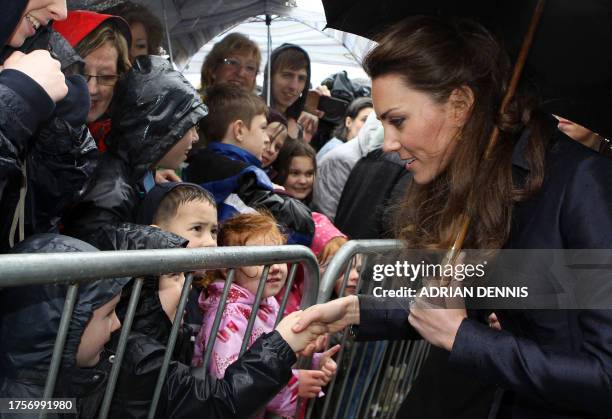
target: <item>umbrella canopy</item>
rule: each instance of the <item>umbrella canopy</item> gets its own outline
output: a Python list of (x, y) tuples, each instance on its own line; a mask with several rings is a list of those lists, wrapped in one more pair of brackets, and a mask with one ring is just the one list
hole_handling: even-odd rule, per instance
[[(271, 15), (276, 16), (272, 26), (278, 26), (280, 37), (284, 31), (296, 30), (296, 34), (305, 35), (305, 26), (329, 40), (311, 44), (321, 48), (321, 55), (327, 56), (320, 62), (356, 66), (353, 60), (330, 59), (329, 47), (335, 39), (334, 45), (342, 45), (348, 50), (343, 50), (341, 55), (361, 57), (365, 48), (369, 46), (369, 41), (354, 35), (330, 29), (323, 30), (326, 25), (326, 20), (320, 0), (184, 0), (180, 1), (166, 0), (132, 0), (149, 8), (167, 26), (172, 44), (173, 56), (176, 63), (183, 65), (207, 43), (218, 35), (239, 24), (257, 16)], [(84, 9), (100, 11), (124, 2), (122, 0), (68, 0), (69, 9)], [(261, 31), (265, 32), (265, 23), (261, 22), (261, 28), (246, 33), (254, 38), (261, 38)], [(312, 35), (306, 34), (304, 39), (294, 38), (300, 46), (312, 41)], [(301, 23), (301, 26), (288, 27), (288, 20)], [(261, 45), (267, 45), (265, 40)], [(311, 53), (306, 44), (306, 50)], [(272, 40), (276, 46), (276, 40)]]
[[(273, 49), (284, 43), (298, 44), (307, 51), (310, 57), (312, 70), (312, 84), (316, 85), (329, 75), (340, 70), (346, 70), (350, 78), (362, 78), (367, 77), (360, 64), (365, 52), (369, 50), (374, 43), (368, 39), (330, 29), (324, 29), (325, 24), (324, 20), (304, 22), (289, 17), (275, 16), (272, 20), (270, 28)], [(268, 29), (265, 22), (265, 16), (258, 16), (247, 20), (214, 37), (189, 59), (183, 68), (183, 72), (188, 79), (197, 86), (200, 80), (200, 71), (203, 61), (210, 52), (214, 44), (230, 33), (238, 32), (246, 35), (258, 45), (262, 53), (262, 67), (257, 81), (259, 85), (263, 85), (263, 71), (267, 61), (268, 53)]]
[[(547, 0), (526, 64), (523, 78), (537, 87), (544, 109), (577, 122), (606, 137), (612, 137), (612, 55), (609, 51), (612, 44), (612, 3), (607, 0), (583, 0), (579, 1)], [(501, 39), (512, 57), (516, 58), (537, 0), (519, 0), (511, 2), (500, 0), (467, 0), (459, 2), (451, 0), (414, 0), (410, 2), (357, 0), (323, 0), (328, 26), (340, 30), (371, 37), (389, 25), (407, 16), (418, 14), (448, 16), (472, 17), (485, 25)]]

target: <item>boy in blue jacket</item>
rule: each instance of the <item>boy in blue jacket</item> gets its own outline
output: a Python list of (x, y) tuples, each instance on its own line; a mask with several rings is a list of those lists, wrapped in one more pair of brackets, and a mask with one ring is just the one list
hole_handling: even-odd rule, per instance
[(288, 231), (288, 244), (310, 245), (314, 231), (314, 223), (309, 209), (301, 202), (290, 197), (276, 193), (273, 185), (266, 173), (261, 168), (261, 156), (266, 145), (269, 141), (266, 131), (267, 125), (267, 107), (260, 98), (235, 86), (224, 84), (209, 88), (206, 93), (206, 102), (210, 113), (201, 121), (201, 129), (209, 143), (206, 147), (194, 155), (184, 175), (185, 180), (201, 185), (212, 193), (217, 204), (219, 222), (223, 221), (238, 213), (243, 213), (262, 208), (268, 210)]

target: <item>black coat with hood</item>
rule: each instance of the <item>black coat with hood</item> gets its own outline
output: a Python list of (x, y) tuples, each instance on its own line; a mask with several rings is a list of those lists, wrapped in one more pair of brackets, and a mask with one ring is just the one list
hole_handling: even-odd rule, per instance
[[(23, 226), (25, 235), (43, 232), (57, 232), (64, 213), (80, 199), (96, 166), (98, 155), (95, 143), (85, 125), (90, 100), (87, 85), (83, 77), (72, 73), (80, 67), (82, 61), (66, 41), (48, 27), (42, 27), (18, 49), (25, 53), (38, 49), (50, 50), (61, 63), (69, 90), (67, 96), (56, 104), (36, 82), (22, 72), (10, 69), (0, 72), (0, 215), (0, 252), (6, 252), (10, 247), (9, 236), (15, 237), (16, 226)], [(19, 22), (27, 1), (21, 0), (3, 6), (0, 21), (0, 66), (14, 50), (6, 44)], [(23, 238), (20, 227), (18, 240)]]
[[(54, 284), (5, 288), (0, 293), (0, 397), (17, 399), (42, 397), (68, 288), (68, 284)], [(78, 417), (94, 417), (102, 400), (110, 364), (102, 361), (93, 368), (81, 368), (76, 365), (77, 350), (86, 326), (95, 310), (105, 304), (121, 292), (122, 287), (128, 282), (128, 278), (117, 278), (81, 283), (71, 319), (62, 357), (62, 362), (53, 397), (77, 397)], [(30, 237), (13, 248), (13, 253), (44, 253), (96, 251), (91, 245), (74, 238), (53, 234), (39, 234)], [(20, 418), (29, 416), (19, 415)]]
[[(135, 221), (138, 204), (146, 193), (143, 182), (146, 176), (152, 177), (155, 166), (170, 149), (194, 126), (207, 114), (207, 110), (200, 100), (195, 90), (181, 74), (173, 69), (168, 61), (158, 56), (142, 56), (137, 58), (132, 68), (123, 79), (117, 83), (111, 111), (112, 127), (108, 140), (108, 151), (101, 158), (90, 187), (81, 202), (71, 214), (70, 221), (66, 223), (66, 232), (89, 242), (104, 250), (113, 250), (104, 246), (102, 237), (112, 234), (105, 230), (114, 230), (118, 223), (131, 223)], [(132, 224), (133, 233), (139, 235), (140, 226)]]
[[(284, 43), (271, 52), (271, 67), (274, 68), (274, 63), (281, 53), (289, 49), (294, 49), (303, 53), (307, 63), (307, 79), (303, 90), (300, 96), (292, 105), (288, 107), (284, 115), (287, 119), (291, 118), (298, 120), (299, 117), (304, 108), (311, 82), (311, 65), (309, 55), (304, 49), (299, 46), (294, 44)], [(266, 103), (273, 105), (273, 100), (271, 97), (268, 103), (267, 96), (268, 89), (267, 85), (268, 77), (268, 65), (266, 65), (264, 72), (263, 98), (266, 99)]]
[[(291, 376), (291, 367), (296, 359), (294, 353), (277, 331), (262, 337), (237, 361), (226, 371), (224, 379), (218, 380), (208, 374), (202, 377), (193, 376), (189, 367), (193, 352), (193, 337), (195, 333), (184, 323), (180, 328), (173, 356), (161, 394), (161, 398), (157, 410), (157, 418), (222, 418), (245, 417), (265, 406), (287, 383)], [(159, 297), (159, 277), (146, 277), (142, 289), (128, 341), (109, 415), (114, 418), (146, 418), (166, 350), (172, 324), (162, 307)], [(187, 241), (179, 236), (146, 226), (149, 237), (156, 235), (157, 239), (148, 239), (147, 248), (178, 248), (186, 246)], [(119, 318), (124, 319), (132, 289), (129, 285), (124, 290), (117, 311)], [(117, 249), (139, 248), (140, 243), (131, 243), (120, 233), (116, 245)], [(116, 331), (110, 345), (112, 351), (117, 346), (120, 331)]]

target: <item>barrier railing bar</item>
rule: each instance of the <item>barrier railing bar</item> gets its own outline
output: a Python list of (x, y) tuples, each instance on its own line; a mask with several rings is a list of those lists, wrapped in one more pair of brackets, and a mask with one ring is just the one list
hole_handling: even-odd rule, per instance
[(430, 349), (430, 344), (425, 341), (424, 341), (422, 342), (421, 343), (421, 347), (419, 353), (418, 361), (414, 369), (414, 376), (415, 378), (418, 374), (427, 356)]
[(383, 370), (382, 366), (382, 362), (384, 361), (386, 353), (390, 345), (388, 341), (383, 341), (382, 344), (384, 345), (382, 349), (383, 353), (381, 359), (381, 364), (377, 370), (373, 381), (372, 382), (372, 390), (369, 395), (365, 410), (365, 417), (369, 417), (372, 403), (381, 375), (381, 371)]
[(373, 254), (403, 249), (403, 243), (398, 240), (351, 240), (342, 246), (334, 256), (330, 262), (321, 280), (317, 301), (319, 303), (328, 302), (332, 294), (335, 281), (344, 270), (346, 265), (352, 256), (359, 253), (368, 254)]
[[(49, 370), (45, 385), (43, 396), (43, 399), (50, 399), (53, 395), (54, 390), (61, 362), (62, 354), (63, 352), (71, 318), (78, 295), (78, 285), (70, 285), (67, 291), (66, 297), (55, 343)], [(43, 408), (38, 418), (46, 418), (46, 412)]]
[[(350, 272), (355, 261), (352, 255), (347, 268), (344, 272), (341, 287), (339, 291), (339, 296), (344, 295)], [(321, 416), (324, 417), (327, 412), (333, 391), (335, 387), (336, 378), (336, 374), (328, 386), (328, 391)], [(345, 330), (341, 342), (341, 348), (336, 357), (338, 371), (344, 354), (344, 349), (348, 335), (348, 330)], [(314, 406), (314, 400), (310, 401), (307, 414), (305, 419), (310, 419)], [(329, 349), (329, 342), (325, 350)], [(341, 403), (340, 399), (337, 403)], [(356, 286), (359, 287), (359, 282)]]
[(412, 341), (404, 341), (400, 350), (398, 357), (398, 364), (396, 368), (396, 379), (392, 381), (390, 394), (391, 399), (389, 403), (389, 409), (387, 413), (386, 417), (392, 418), (397, 404), (397, 400), (399, 400), (397, 393), (400, 381), (403, 381), (403, 377), (405, 376), (406, 368), (405, 363), (408, 353), (410, 353), (410, 349), (412, 346)]
[(407, 368), (407, 373), (403, 383), (403, 388), (406, 390), (399, 394), (400, 397), (395, 406), (394, 415), (396, 415), (403, 401), (411, 389), (414, 379), (418, 374), (419, 369), (422, 364), (427, 352), (429, 347), (428, 343), (424, 341), (415, 341), (413, 344), (413, 351), (410, 355)]
[(126, 314), (123, 322), (115, 356), (112, 366), (99, 415), (99, 419), (106, 419), (108, 415), (115, 387), (119, 374), (122, 361), (127, 343), (128, 338), (135, 315), (136, 309), (144, 280), (141, 276), (135, 279)]
[(288, 278), (286, 282), (286, 288), (279, 308), (279, 312), (275, 321), (274, 328), (278, 325), (282, 318), (288, 301), (289, 296), (295, 277), (297, 270), (298, 264), (294, 263), (291, 267)]
[(392, 376), (393, 366), (392, 368), (392, 363), (397, 349), (399, 349), (399, 341), (394, 341), (390, 343), (391, 348), (387, 364), (380, 383), (379, 390), (377, 397), (375, 411), (375, 417), (379, 416), (378, 415), (378, 411), (380, 410), (381, 416), (385, 405), (385, 401), (387, 393), (387, 389)]
[(339, 410), (342, 404), (343, 397), (344, 395), (352, 367), (354, 364), (354, 360), (356, 356), (357, 347), (360, 346), (360, 342), (355, 342), (351, 348), (351, 352), (349, 356), (349, 368), (346, 373), (345, 377), (343, 377), (342, 386), (341, 386), (339, 395), (338, 402), (332, 416), (334, 419), (338, 417)]
[(235, 269), (230, 269), (226, 278), (224, 287), (217, 311), (213, 323), (208, 341), (205, 344), (205, 349), (202, 366), (197, 368), (194, 373), (195, 375), (205, 379), (208, 367), (218, 332), (223, 312), (224, 312), (231, 286), (234, 280), (235, 273)]
[(413, 375), (412, 372), (415, 368), (417, 364), (418, 360), (418, 354), (421, 346), (421, 342), (417, 341), (411, 341), (411, 347), (410, 351), (407, 351), (406, 356), (403, 362), (406, 364), (406, 373), (401, 380), (399, 388), (404, 390), (399, 392), (399, 398), (396, 404), (392, 415), (393, 418), (407, 393), (410, 389)]
[(390, 361), (389, 365), (390, 369), (389, 380), (386, 385), (386, 389), (382, 405), (381, 417), (385, 419), (388, 415), (388, 411), (391, 410), (390, 404), (393, 396), (392, 393), (394, 380), (397, 378), (397, 363), (399, 356), (403, 350), (406, 341), (397, 341), (396, 343), (397, 349)]
[[(26, 285), (24, 278), (28, 278), (27, 285), (74, 282), (104, 278), (150, 275), (157, 275), (175, 272), (184, 272), (205, 269), (217, 269), (256, 265), (268, 265), (280, 262), (287, 263), (298, 261), (303, 262), (306, 277), (318, 275), (318, 266), (316, 258), (307, 247), (299, 245), (287, 245), (283, 246), (248, 246), (209, 248), (169, 249), (113, 251), (62, 253), (0, 255), (0, 287), (6, 287)], [(316, 300), (316, 291), (311, 304)], [(312, 298), (306, 291), (307, 298)]]
[[(325, 418), (330, 404), (337, 379), (337, 375), (334, 375), (328, 387), (328, 391), (325, 400), (322, 412), (320, 417)], [(346, 341), (348, 337), (349, 330), (345, 328), (341, 342), (341, 347), (337, 355), (337, 371), (340, 371), (342, 361), (345, 348)], [(341, 404), (341, 399), (336, 402)], [(350, 366), (348, 370), (350, 372)]]
[(156, 384), (148, 415), (148, 419), (154, 419), (156, 412), (162, 389), (174, 351), (175, 346), (187, 301), (193, 279), (193, 272), (188, 272), (185, 277), (185, 280), (173, 322), (160, 371)]
[(358, 399), (359, 401), (356, 411), (356, 415), (359, 415), (367, 390), (373, 382), (374, 370), (378, 363), (379, 358), (378, 357), (381, 347), (382, 342), (371, 342), (374, 347), (372, 356), (368, 370), (365, 377), (366, 381), (360, 391)]
[(349, 395), (348, 401), (347, 412), (350, 410), (351, 402), (355, 393), (358, 384), (360, 380), (360, 375), (363, 368), (368, 350), (370, 346), (370, 342), (366, 342), (359, 347), (363, 350), (361, 351), (360, 358), (351, 388)]
[(394, 398), (395, 397), (393, 392), (395, 388), (395, 384), (399, 378), (401, 367), (399, 363), (400, 359), (408, 341), (403, 340), (398, 342), (399, 344), (399, 349), (395, 355), (395, 362), (391, 361), (395, 366), (392, 370), (391, 375), (391, 379), (389, 382), (389, 391), (387, 391), (387, 395), (385, 403), (387, 410), (386, 412), (383, 412), (383, 417), (387, 418), (393, 409), (392, 406)]
[(241, 358), (246, 351), (249, 343), (254, 325), (255, 319), (256, 321), (258, 311), (260, 310), (260, 306), (268, 276), (270, 268), (270, 266), (266, 265), (263, 270), (262, 275), (259, 282), (252, 311), (248, 321), (241, 347), (239, 354)]

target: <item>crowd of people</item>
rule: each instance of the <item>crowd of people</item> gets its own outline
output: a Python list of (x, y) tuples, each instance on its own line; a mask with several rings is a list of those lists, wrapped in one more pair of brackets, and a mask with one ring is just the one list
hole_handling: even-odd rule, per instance
[[(163, 56), (161, 23), (145, 7), (127, 1), (104, 12), (66, 9), (64, 0), (19, 0), (3, 6), (0, 31), (0, 252), (13, 254), (299, 244), (308, 246), (318, 258), (322, 274), (335, 254), (349, 239), (400, 238), (412, 249), (449, 249), (466, 214), (472, 219), (463, 247), (473, 249), (612, 249), (612, 170), (609, 140), (562, 117), (545, 114), (530, 100), (518, 97), (498, 115), (512, 66), (498, 41), (478, 23), (429, 17), (408, 18), (392, 26), (362, 63), (372, 82), (371, 91), (352, 84), (339, 95), (332, 82), (313, 87), (309, 54), (299, 45), (283, 44), (271, 53), (260, 91), (255, 80), (264, 64), (258, 45), (243, 34), (232, 33), (217, 42), (203, 63), (199, 91)], [(196, 272), (184, 315), (176, 312), (186, 273), (145, 276), (110, 409), (110, 417), (146, 417), (174, 322), (180, 318), (179, 332), (157, 409), (157, 417), (301, 417), (297, 399), (320, 399), (337, 372), (337, 333), (350, 326), (356, 340), (425, 339), (434, 346), (401, 411), (402, 417), (479, 418), (559, 418), (606, 417), (612, 410), (612, 309), (472, 312), (459, 308), (432, 311), (421, 302), (357, 295), (361, 258), (346, 276), (337, 278), (332, 301), (305, 309), (300, 306), (305, 285), (302, 271), (287, 285), (288, 264), (270, 265), (260, 305), (254, 307), (264, 266)], [(99, 279), (79, 286), (54, 396), (77, 398), (78, 418), (97, 416), (136, 278)], [(0, 398), (42, 398), (68, 285), (52, 284), (0, 289)], [(337, 118), (317, 102), (330, 98), (343, 105), (344, 115)], [(295, 369), (298, 354), (314, 355), (309, 369)], [(501, 132), (497, 145), (487, 152), (489, 133), (495, 128)], [(250, 337), (245, 335), (253, 309), (257, 312)], [(213, 335), (213, 322), (224, 302), (217, 334)], [(227, 280), (232, 281), (226, 301), (221, 301)], [(280, 302), (286, 290), (289, 296), (283, 313)], [(244, 339), (249, 349), (241, 355)]]

